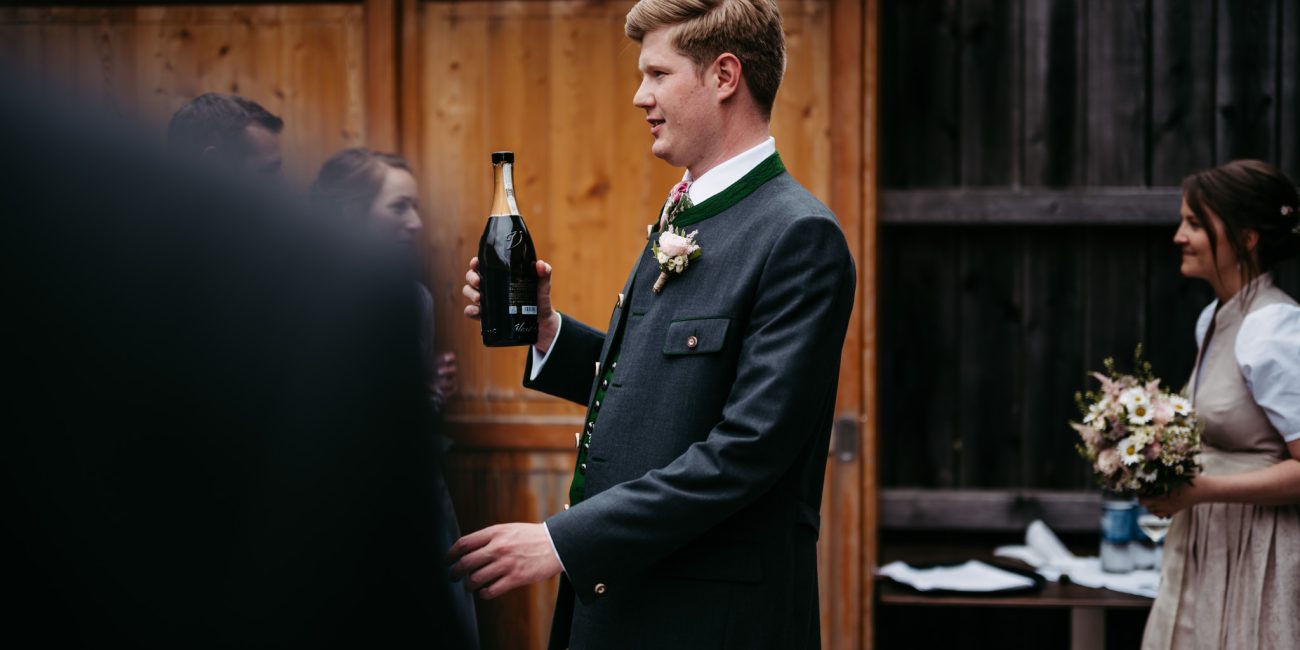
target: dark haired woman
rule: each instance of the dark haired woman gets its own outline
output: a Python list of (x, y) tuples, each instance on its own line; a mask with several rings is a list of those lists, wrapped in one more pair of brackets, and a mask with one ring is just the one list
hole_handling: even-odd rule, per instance
[(1218, 298), (1199, 317), (1196, 329), (1199, 352), (1188, 390), (1202, 423), (1203, 471), (1193, 484), (1164, 497), (1142, 500), (1151, 513), (1174, 517), (1166, 542), (1160, 591), (1147, 624), (1142, 648), (1296, 648), (1300, 642), (1300, 309), (1295, 300), (1274, 286), (1270, 270), (1300, 251), (1300, 203), (1293, 183), (1267, 163), (1242, 159), (1186, 178), (1180, 224), (1173, 242), (1182, 249), (1181, 274), (1209, 282)]
[[(454, 353), (443, 353), (433, 360), (433, 301), (417, 272), (422, 225), (418, 211), (419, 199), (417, 185), (409, 163), (400, 156), (358, 148), (339, 151), (324, 163), (309, 190), (309, 202), (318, 213), (353, 220), (379, 230), (401, 242), (409, 255), (421, 309), (419, 352), (426, 368), (431, 408), (439, 412), (445, 399), (455, 392), (456, 362)], [(457, 609), (454, 616), (460, 629), (447, 638), (465, 639), (466, 648), (479, 647), (474, 605), (469, 592), (455, 584), (453, 602)], [(438, 561), (460, 535), (449, 493), (444, 480), (434, 486), (446, 522), (437, 556)]]
[[(318, 212), (335, 215), (361, 222), (386, 232), (405, 245), (413, 266), (417, 265), (422, 224), (418, 211), (419, 198), (417, 185), (409, 163), (401, 156), (360, 148), (342, 150), (330, 157), (322, 166), (309, 190), (309, 201)], [(423, 322), (421, 329), (420, 352), (428, 367), (430, 378), (430, 398), (435, 410), (440, 410), (445, 400), (455, 392), (457, 367), (454, 353), (441, 353), (435, 361), (432, 348), (433, 330), (432, 297), (421, 284), (419, 292)]]

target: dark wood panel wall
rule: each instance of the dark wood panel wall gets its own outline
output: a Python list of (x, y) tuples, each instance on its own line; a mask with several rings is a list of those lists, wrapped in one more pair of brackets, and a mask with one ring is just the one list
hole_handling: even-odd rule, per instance
[(888, 189), (931, 187), (1175, 186), (1187, 172), (1233, 158), (1254, 157), (1275, 161), (1293, 178), (1300, 177), (1300, 108), (1300, 52), (1293, 36), (1300, 31), (1300, 5), (1280, 0), (893, 0), (882, 3), (882, 185)]
[[(1300, 53), (1294, 35), (1300, 32), (1300, 3), (1275, 0), (893, 0), (882, 3), (882, 209), (880, 309), (881, 482), (884, 487), (1024, 489), (1088, 489), (1091, 485), (1066, 421), (1077, 416), (1072, 397), (1107, 355), (1126, 363), (1140, 341), (1165, 381), (1182, 387), (1193, 365), (1195, 316), (1213, 297), (1206, 284), (1179, 276), (1179, 253), (1171, 242), (1177, 220), (1180, 180), (1189, 172), (1243, 156), (1273, 161), (1300, 182)], [(1278, 272), (1280, 285), (1300, 296), (1300, 275), (1294, 262)]]

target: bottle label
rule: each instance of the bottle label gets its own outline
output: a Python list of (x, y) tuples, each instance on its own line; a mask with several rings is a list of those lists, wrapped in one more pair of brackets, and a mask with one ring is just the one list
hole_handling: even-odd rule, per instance
[(521, 313), (525, 315), (537, 315), (537, 307), (533, 305), (524, 305), (521, 309)]
[(537, 284), (535, 280), (512, 280), (509, 284), (508, 301), (510, 313), (514, 314), (521, 313), (516, 310), (523, 306), (523, 314), (529, 314), (529, 308), (534, 315), (536, 311), (535, 303), (537, 294)]

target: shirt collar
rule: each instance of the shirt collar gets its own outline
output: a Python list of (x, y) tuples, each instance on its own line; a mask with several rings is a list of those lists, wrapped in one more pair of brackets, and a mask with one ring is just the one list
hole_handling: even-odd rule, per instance
[(721, 192), (746, 175), (766, 159), (776, 152), (775, 138), (769, 137), (758, 145), (719, 164), (697, 179), (691, 179), (689, 170), (683, 175), (683, 181), (692, 181), (688, 194), (693, 204), (699, 204)]

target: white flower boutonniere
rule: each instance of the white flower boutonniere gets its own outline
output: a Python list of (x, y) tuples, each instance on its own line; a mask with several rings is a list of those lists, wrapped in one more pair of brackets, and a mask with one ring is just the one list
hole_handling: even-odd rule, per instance
[(652, 245), (651, 253), (659, 264), (661, 272), (653, 287), (653, 292), (657, 294), (661, 292), (671, 274), (682, 274), (692, 260), (698, 259), (702, 253), (700, 245), (696, 243), (695, 239), (698, 234), (698, 230), (687, 233), (680, 229), (670, 229), (662, 232), (657, 242)]

